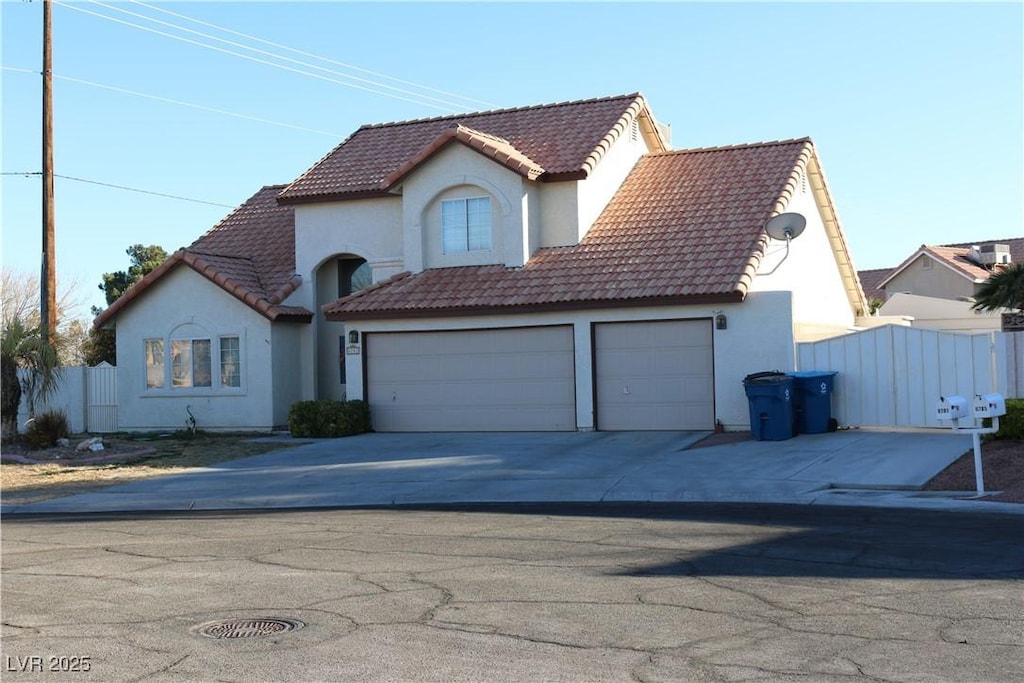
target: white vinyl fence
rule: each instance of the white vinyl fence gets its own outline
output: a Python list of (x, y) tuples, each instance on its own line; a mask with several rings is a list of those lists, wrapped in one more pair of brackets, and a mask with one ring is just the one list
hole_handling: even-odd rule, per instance
[(838, 371), (833, 391), (832, 412), (841, 426), (930, 427), (949, 426), (935, 420), (935, 405), (941, 396), (961, 395), (969, 398), (976, 394), (998, 392), (1009, 398), (1022, 396), (1024, 336), (1016, 333), (961, 334), (890, 325), (825, 340), (797, 344), (797, 365), (800, 370)]
[[(116, 367), (102, 363), (97, 367), (74, 366), (62, 368), (61, 380), (56, 393), (44, 403), (37, 403), (35, 407), (36, 414), (50, 409), (63, 411), (67, 417), (70, 430), (74, 433), (108, 433), (117, 431)], [(29, 416), (27, 397), (23, 396), (19, 410), (18, 428), (23, 432)]]
[(1003, 333), (1006, 352), (1006, 378), (1001, 386), (1005, 387), (1005, 395), (1009, 398), (1024, 398), (1024, 331), (1016, 331)]

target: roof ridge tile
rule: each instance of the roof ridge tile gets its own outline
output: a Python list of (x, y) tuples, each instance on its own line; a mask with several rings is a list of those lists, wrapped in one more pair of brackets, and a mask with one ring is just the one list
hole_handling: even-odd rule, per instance
[(812, 138), (808, 136), (797, 138), (783, 139), (764, 141), (760, 141), (727, 145), (685, 148), (656, 153), (652, 153), (651, 156), (658, 155), (658, 156), (725, 151), (740, 150), (762, 147), (778, 146), (798, 144), (798, 143), (805, 144), (814, 145)]
[(643, 96), (639, 91), (627, 94), (560, 101), (523, 106), (501, 108), (460, 113), (415, 119), (409, 119), (361, 125), (356, 132), (375, 129), (427, 123), (434, 123), (447, 120), (456, 121), (463, 118), (531, 111), (561, 107), (607, 102), (621, 99), (625, 100)]

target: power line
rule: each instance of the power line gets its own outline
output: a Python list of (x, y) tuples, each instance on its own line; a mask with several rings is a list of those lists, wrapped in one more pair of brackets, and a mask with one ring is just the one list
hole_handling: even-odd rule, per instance
[[(71, 10), (103, 19), (226, 54), (287, 71), (348, 87), (409, 102), (418, 105), (450, 112), (462, 112), (466, 108), (452, 103), (445, 103), (446, 107), (425, 100), (442, 101), (434, 98), (409, 92), (415, 99), (344, 81), (280, 64), (194, 40), (130, 22), (75, 6), (59, 0), (53, 0), (54, 3)], [(293, 60), (289, 58), (271, 54), (271, 56), (325, 71), (346, 78), (357, 80), (366, 80)], [(240, 46), (245, 49), (260, 53), (265, 51)], [(211, 36), (206, 36), (222, 42), (231, 42)], [(390, 86), (374, 83), (380, 87), (395, 89)], [(197, 33), (180, 27), (174, 27), (180, 30)], [(116, 8), (110, 8), (117, 11), (126, 12)], [(89, 1), (102, 5), (94, 0)]]
[[(338, 138), (343, 137), (341, 134), (297, 125), (206, 106), (128, 89), (120, 87), (68, 76), (53, 74), (53, 78), (75, 83), (172, 104), (272, 125)], [(40, 75), (38, 71), (14, 67), (2, 66), (2, 70)]]
[(118, 87), (66, 76), (55, 76), (58, 79), (122, 93), (177, 105), (239, 118), (293, 129), (328, 136), (335, 138), (344, 137), (340, 134), (311, 128), (220, 109), (173, 99)]
[(137, 0), (129, 0), (129, 2), (188, 21), (277, 48), (285, 50), (374, 76), (442, 95), (489, 107), (498, 107), (501, 105), (453, 93), (410, 81), (405, 80), (329, 58), (257, 37), (214, 24), (200, 20)]
[[(415, 97), (454, 107), (458, 110), (465, 109), (463, 105), (415, 92), (341, 72), (250, 46), (184, 27), (178, 24), (164, 21), (118, 7), (109, 5), (97, 0), (86, 1), (109, 10), (117, 11), (128, 15), (204, 38), (211, 39), (238, 48), (295, 64), (304, 67), (315, 69), (330, 74), (372, 85)], [(323, 59), (315, 55), (307, 55), (319, 59)]]
[[(139, 193), (195, 203), (232, 209), (236, 208), (236, 206), (165, 193), (131, 187), (105, 182), (71, 176), (58, 174), (53, 174), (55, 178), (59, 178), (79, 182)], [(41, 177), (42, 172), (3, 172), (0, 175), (8, 176)]]

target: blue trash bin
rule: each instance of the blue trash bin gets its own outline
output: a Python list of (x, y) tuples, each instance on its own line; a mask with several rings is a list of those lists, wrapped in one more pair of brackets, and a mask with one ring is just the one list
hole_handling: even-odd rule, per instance
[(777, 441), (790, 439), (794, 436), (793, 387), (794, 379), (780, 372), (762, 372), (749, 375), (742, 381), (748, 398), (751, 429), (753, 438), (760, 441)]
[(788, 373), (794, 379), (796, 429), (797, 433), (818, 434), (832, 431), (831, 399), (836, 371), (800, 371)]

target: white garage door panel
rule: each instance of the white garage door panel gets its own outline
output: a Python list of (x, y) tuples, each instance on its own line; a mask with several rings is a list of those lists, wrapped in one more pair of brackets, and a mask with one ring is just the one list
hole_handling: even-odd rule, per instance
[(575, 387), (572, 327), (566, 326), (498, 330), (392, 333), (370, 333), (366, 343), (368, 392), (374, 428), (380, 431), (543, 431), (575, 429)]
[(714, 422), (713, 349), (711, 323), (705, 320), (614, 323), (595, 324), (596, 383), (598, 427), (607, 430), (645, 430), (712, 429)]

